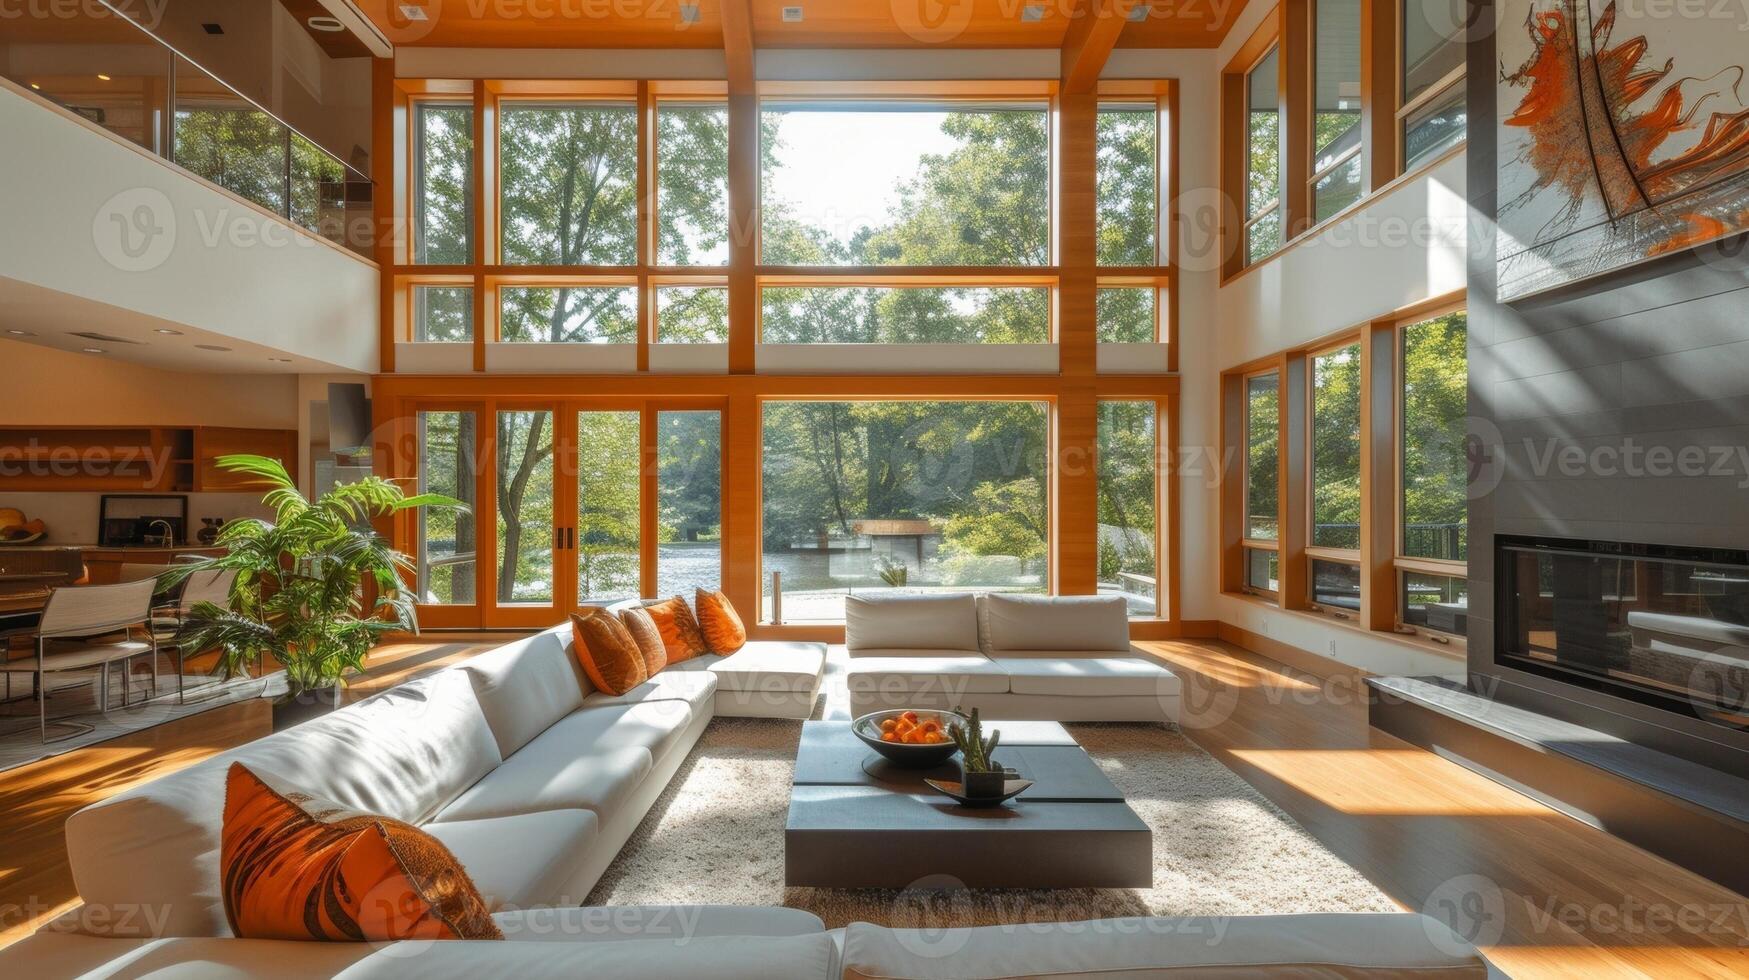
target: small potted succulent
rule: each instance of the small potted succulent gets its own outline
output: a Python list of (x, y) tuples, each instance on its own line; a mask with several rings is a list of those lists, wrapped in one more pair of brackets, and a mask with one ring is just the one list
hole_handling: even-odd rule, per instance
[(1000, 732), (993, 730), (988, 737), (984, 736), (978, 710), (974, 707), (963, 723), (956, 722), (949, 726), (949, 735), (957, 746), (961, 757), (962, 779), (962, 792), (969, 799), (991, 799), (1005, 796), (1009, 771), (993, 759), (993, 754), (1000, 741)]

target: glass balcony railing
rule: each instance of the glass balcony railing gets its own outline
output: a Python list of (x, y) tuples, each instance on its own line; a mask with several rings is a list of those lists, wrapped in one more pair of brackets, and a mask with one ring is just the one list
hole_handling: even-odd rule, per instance
[(34, 19), (28, 31), (0, 34), (0, 70), (8, 79), (85, 120), (311, 232), (368, 257), (371, 249), (371, 181), (364, 175), (127, 18), (81, 6), (82, 14)]

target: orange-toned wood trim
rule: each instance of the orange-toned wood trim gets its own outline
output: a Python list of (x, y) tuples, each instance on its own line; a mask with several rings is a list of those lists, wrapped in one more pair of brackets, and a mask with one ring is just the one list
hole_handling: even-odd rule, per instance
[(1300, 233), (1313, 223), (1309, 178), (1312, 163), (1313, 143), (1312, 123), (1314, 110), (1312, 0), (1281, 0), (1283, 15), (1279, 82), (1283, 123), (1282, 156), (1280, 171), (1285, 205), (1283, 241)]
[(517, 98), (609, 99), (620, 100), (636, 98), (642, 82), (627, 79), (596, 80), (592, 79), (489, 79), (482, 82), (493, 95)]
[(1397, 176), (1399, 155), (1397, 115), (1399, 67), (1398, 18), (1397, 0), (1362, 0), (1360, 31), (1361, 35), (1362, 149), (1364, 192), (1368, 194), (1386, 185)]
[(743, 620), (751, 625), (763, 622), (761, 543), (761, 415), (757, 396), (750, 391), (730, 395), (722, 422), (723, 465), (722, 486), (723, 587), (732, 604), (743, 611)]
[(1057, 98), (1057, 259), (1060, 269), (1056, 324), (1061, 382), (1050, 435), (1054, 446), (1051, 536), (1052, 589), (1058, 594), (1094, 594), (1097, 590), (1097, 460), (1096, 317), (1097, 265), (1096, 174), (1098, 101), (1089, 84), (1080, 91), (1066, 91)]
[(756, 273), (761, 285), (813, 285), (846, 286), (882, 285), (906, 287), (986, 285), (995, 287), (1010, 286), (1051, 286), (1056, 284), (1062, 270), (1059, 266), (1030, 268), (939, 266), (895, 267), (885, 266), (825, 267), (759, 266)]
[[(393, 83), (398, 91), (406, 95), (415, 96), (471, 96), (475, 89), (475, 82), (463, 79), (424, 79), (394, 78)], [(378, 59), (390, 61), (390, 71), (393, 72), (393, 59)]]
[(1181, 489), (1177, 482), (1181, 435), (1179, 423), (1181, 396), (1176, 391), (1158, 402), (1156, 425), (1159, 445), (1157, 488), (1159, 502), (1156, 515), (1158, 577), (1164, 580), (1156, 585), (1157, 616), (1177, 623), (1182, 617), (1182, 576), (1183, 568), (1180, 525), (1181, 515)]
[(806, 98), (824, 100), (837, 98), (848, 99), (876, 97), (914, 97), (939, 101), (975, 100), (993, 98), (1051, 98), (1060, 92), (1060, 83), (1053, 79), (997, 79), (908, 81), (907, 80), (815, 81), (766, 80), (757, 83), (759, 97), (779, 99)]
[(1278, 5), (1262, 18), (1252, 32), (1237, 49), (1223, 71), (1227, 73), (1246, 74), (1268, 54), (1270, 48), (1275, 45), (1281, 35), (1281, 9)]
[(1175, 80), (1167, 79), (1150, 80), (1128, 79), (1100, 79), (1096, 86), (1096, 92), (1101, 98), (1114, 97), (1124, 97), (1144, 99), (1150, 101), (1165, 97), (1170, 93), (1176, 84)]
[(1223, 373), (1220, 383), (1218, 510), (1219, 530), (1219, 575), (1220, 591), (1228, 593), (1238, 593), (1244, 586), (1244, 560), (1243, 551), (1245, 511), (1245, 385), (1246, 373), (1240, 369)]
[(751, 6), (750, 0), (723, 0), (721, 7), (723, 46), (724, 50), (728, 93), (736, 95), (749, 95), (754, 93), (756, 84), (755, 58)]
[(758, 329), (758, 290), (755, 267), (758, 261), (760, 215), (759, 206), (759, 176), (760, 138), (758, 97), (743, 90), (728, 97), (728, 191), (730, 222), (729, 239), (728, 302), (729, 314), (728, 371), (735, 375), (750, 375), (754, 372)]
[(1159, 231), (1157, 237), (1160, 254), (1171, 275), (1166, 302), (1157, 304), (1157, 319), (1165, 317), (1164, 329), (1157, 321), (1156, 336), (1167, 343), (1168, 372), (1179, 372), (1179, 310), (1180, 306), (1179, 271), (1180, 252), (1178, 203), (1181, 191), (1179, 118), (1179, 83), (1171, 79), (1157, 104), (1158, 114), (1157, 162), (1165, 169), (1164, 184), (1156, 214)]
[[(552, 524), (553, 582), (554, 619), (567, 615), (577, 606), (580, 594), (580, 561), (574, 537), (580, 523), (579, 405), (561, 403), (555, 405), (551, 421), (553, 428), (553, 509)], [(562, 540), (556, 536), (561, 533), (566, 534)]]
[[(407, 155), (397, 151), (395, 135), (395, 115), (404, 111), (405, 99), (395, 91), (393, 59), (373, 59), (371, 66), (371, 130), (373, 145), (378, 148), (371, 161), (373, 232), (376, 238), (371, 252), (381, 270), (388, 270), (396, 264), (397, 241), (402, 224), (396, 213), (396, 169)], [(379, 370), (387, 374), (395, 371), (397, 332), (402, 318), (398, 317), (397, 287), (393, 276), (384, 271), (379, 277), (378, 317)]]
[(637, 112), (637, 251), (639, 266), (637, 277), (637, 335), (636, 370), (641, 373), (649, 371), (650, 345), (654, 339), (655, 297), (647, 269), (654, 264), (656, 246), (656, 213), (661, 204), (657, 199), (655, 128), (655, 104), (648, 81), (636, 82)]
[(1128, 21), (1128, 17), (1137, 0), (1077, 0), (1073, 17), (1062, 41), (1060, 74), (1064, 93), (1087, 93), (1095, 90), (1101, 72)]
[(1223, 70), (1220, 81), (1217, 137), (1220, 150), (1219, 174), (1222, 202), (1220, 225), (1221, 270), (1223, 282), (1239, 275), (1247, 266), (1244, 244), (1247, 142), (1247, 76), (1281, 39), (1282, 10), (1279, 6), (1269, 12), (1241, 45)]
[(639, 510), (640, 596), (651, 597), (657, 596), (659, 549), (659, 434), (657, 408), (646, 405), (640, 413), (640, 461)]
[[(675, 398), (702, 401), (748, 395), (769, 399), (799, 399), (823, 397), (844, 400), (939, 398), (958, 400), (1053, 400), (1066, 388), (1062, 375), (678, 375), (674, 374), (548, 375), (377, 375), (372, 397), (424, 399), (497, 398), (508, 402), (563, 397)], [(1119, 398), (1161, 397), (1180, 391), (1180, 377), (1168, 374), (1096, 376), (1084, 385), (1096, 397)]]
[[(496, 197), (497, 183), (487, 164), (497, 141), (489, 135), (489, 127), (495, 123), (495, 114), (487, 112), (488, 88), (482, 79), (473, 84), (473, 223), (471, 260), (481, 265), (494, 260), (496, 252), (492, 242), (486, 199)], [(477, 266), (473, 280), (474, 371), (485, 371), (485, 351), (488, 333), (497, 340), (497, 307), (495, 291), (489, 291), (486, 278)]]
[(1282, 608), (1302, 609), (1309, 603), (1307, 565), (1304, 551), (1309, 541), (1310, 494), (1309, 473), (1310, 451), (1309, 443), (1312, 382), (1309, 359), (1304, 353), (1282, 354), (1279, 364), (1281, 391), (1279, 399), (1278, 504), (1279, 603)]
[(648, 82), (652, 93), (659, 99), (673, 98), (704, 97), (721, 98), (727, 94), (728, 86), (725, 80), (652, 80)]

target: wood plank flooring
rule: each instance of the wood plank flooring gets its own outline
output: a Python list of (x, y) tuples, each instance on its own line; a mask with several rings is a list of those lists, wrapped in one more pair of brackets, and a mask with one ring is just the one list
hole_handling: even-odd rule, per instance
[[(1482, 943), (1496, 963), (1514, 977), (1749, 977), (1749, 901), (1437, 756), (1368, 728), (1360, 677), (1342, 672), (1321, 679), (1218, 641), (1142, 643), (1187, 679), (1187, 733), (1408, 910), (1458, 908), (1459, 921), (1478, 925)], [(267, 733), (268, 705), (254, 702), (219, 709), (0, 774), (0, 946), (26, 936), (44, 919), (77, 902), (60, 833), (65, 817), (84, 805)], [(387, 646), (373, 656), (370, 675), (353, 686), (354, 698), (468, 657), (491, 644), (418, 642)]]

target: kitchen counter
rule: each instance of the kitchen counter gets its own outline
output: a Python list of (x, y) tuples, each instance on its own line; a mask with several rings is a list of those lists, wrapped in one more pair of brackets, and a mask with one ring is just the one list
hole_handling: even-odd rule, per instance
[(36, 544), (0, 547), (0, 572), (30, 572), (82, 565), (84, 580), (90, 584), (112, 584), (123, 580), (122, 569), (123, 565), (167, 565), (180, 555), (194, 555), (212, 557), (224, 554), (224, 549), (197, 545), (167, 546), (100, 546), (93, 544)]

